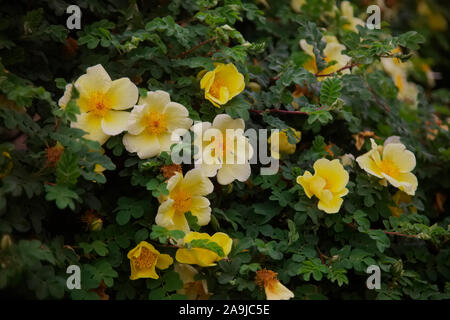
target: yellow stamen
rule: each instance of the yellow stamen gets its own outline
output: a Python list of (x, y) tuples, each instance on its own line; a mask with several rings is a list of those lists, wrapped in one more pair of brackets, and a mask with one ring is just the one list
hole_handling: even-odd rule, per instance
[(142, 270), (148, 269), (152, 267), (155, 263), (157, 256), (148, 249), (144, 247), (141, 248), (141, 253), (139, 257), (134, 257), (132, 258), (135, 265), (137, 269)]
[(391, 177), (395, 178), (400, 172), (399, 168), (398, 167), (393, 161), (385, 159), (384, 161), (383, 159), (379, 165), (380, 170)]
[(192, 195), (188, 192), (184, 190), (179, 190), (179, 191), (175, 193), (170, 195), (170, 199), (171, 197), (174, 201), (174, 205), (173, 206), (177, 214), (178, 213), (184, 213), (190, 211), (190, 209), (192, 205)]
[(148, 115), (146, 120), (147, 126), (147, 130), (150, 134), (155, 135), (159, 135), (163, 133), (167, 132), (167, 121), (165, 115), (157, 112), (153, 112)]
[(220, 98), (220, 91), (221, 87), (226, 87), (226, 83), (221, 79), (219, 78), (215, 78), (213, 83), (210, 88), (209, 93), (216, 98)]
[(89, 111), (94, 113), (94, 114), (98, 116), (103, 117), (105, 116), (109, 109), (111, 109), (109, 98), (103, 93), (99, 92), (96, 91), (91, 94), (88, 99), (88, 107)]

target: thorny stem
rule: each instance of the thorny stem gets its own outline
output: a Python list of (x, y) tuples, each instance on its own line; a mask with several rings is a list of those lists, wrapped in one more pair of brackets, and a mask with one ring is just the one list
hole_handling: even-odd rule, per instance
[(218, 37), (216, 36), (214, 37), (213, 37), (198, 43), (197, 45), (186, 51), (182, 53), (181, 54), (174, 57), (171, 59), (178, 59), (183, 58), (200, 47), (211, 42), (216, 40)]

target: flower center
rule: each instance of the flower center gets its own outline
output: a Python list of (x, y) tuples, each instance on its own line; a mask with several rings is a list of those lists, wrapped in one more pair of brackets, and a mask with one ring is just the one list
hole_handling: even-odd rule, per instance
[(188, 192), (184, 190), (181, 190), (177, 192), (170, 196), (174, 201), (174, 205), (173, 206), (177, 214), (178, 213), (184, 213), (189, 211), (192, 205), (192, 195)]
[(400, 172), (399, 168), (398, 167), (393, 161), (384, 159), (386, 160), (382, 160), (379, 166), (381, 171), (386, 174), (390, 176), (395, 178)]
[(157, 112), (153, 112), (148, 115), (146, 120), (148, 133), (152, 134), (153, 135), (159, 135), (163, 133), (167, 132), (167, 121), (165, 115)]
[(89, 96), (88, 102), (88, 106), (89, 110), (95, 114), (95, 115), (100, 117), (104, 117), (110, 108), (110, 103), (109, 99), (104, 93), (98, 92), (96, 91)]
[(134, 257), (133, 260), (135, 265), (137, 269), (142, 270), (151, 268), (155, 263), (157, 258), (157, 256), (148, 249), (144, 247), (141, 248), (141, 253), (139, 257)]
[(212, 85), (209, 90), (210, 94), (216, 98), (220, 98), (220, 91), (221, 87), (226, 87), (226, 84), (223, 80), (219, 78), (215, 78), (215, 79)]
[(273, 285), (277, 280), (277, 273), (273, 271), (267, 269), (257, 270), (255, 280), (256, 284), (260, 286), (261, 287), (272, 287)]

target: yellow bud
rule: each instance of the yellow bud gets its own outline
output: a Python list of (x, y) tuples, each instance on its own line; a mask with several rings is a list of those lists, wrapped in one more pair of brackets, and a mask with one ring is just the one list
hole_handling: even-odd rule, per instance
[(256, 82), (252, 82), (252, 81), (248, 83), (247, 86), (251, 91), (256, 92), (260, 92), (261, 90), (261, 86)]
[(5, 250), (12, 246), (13, 243), (11, 238), (10, 235), (3, 235), (2, 240), (1, 238), (0, 248), (1, 250)]
[(103, 222), (101, 218), (97, 218), (99, 219), (96, 219), (91, 223), (89, 227), (91, 231), (100, 231), (102, 228)]

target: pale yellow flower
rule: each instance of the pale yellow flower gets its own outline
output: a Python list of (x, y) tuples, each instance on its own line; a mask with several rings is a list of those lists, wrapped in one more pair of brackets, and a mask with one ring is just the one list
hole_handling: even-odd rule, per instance
[(249, 161), (253, 154), (253, 149), (249, 142), (248, 138), (244, 136), (245, 123), (242, 118), (232, 119), (228, 114), (220, 114), (215, 117), (212, 124), (208, 122), (200, 122), (195, 124), (191, 129), (195, 133), (194, 142), (194, 146), (199, 150), (194, 156), (196, 167), (200, 168), (207, 177), (213, 177), (217, 175), (217, 181), (223, 185), (229, 184), (236, 180), (243, 182), (249, 178), (251, 171)]
[(130, 261), (131, 270), (131, 274), (130, 279), (135, 280), (141, 278), (149, 278), (158, 279), (159, 277), (156, 272), (155, 268), (162, 269), (166, 269), (173, 263), (173, 259), (167, 254), (162, 254), (157, 250), (155, 249), (153, 245), (145, 241), (141, 241), (137, 246), (128, 252), (127, 256)]
[(195, 240), (205, 240), (213, 243), (222, 249), (224, 255), (220, 256), (214, 251), (201, 247), (190, 247), (178, 249), (176, 253), (176, 260), (181, 263), (188, 264), (196, 264), (203, 267), (215, 266), (217, 261), (221, 260), (227, 257), (232, 247), (232, 239), (227, 234), (220, 232), (215, 233), (212, 237), (205, 233), (191, 232), (184, 237), (184, 244), (190, 246), (191, 242)]
[(178, 290), (177, 289), (177, 293), (186, 295), (189, 300), (205, 300), (209, 298), (210, 294), (208, 291), (207, 280), (195, 280), (195, 276), (199, 273), (193, 266), (176, 262), (174, 265), (174, 271), (178, 273), (183, 283), (183, 288)]
[(340, 158), (342, 163), (344, 167), (347, 166), (353, 167), (353, 163), (355, 160), (354, 156), (353, 155), (348, 153), (349, 154), (345, 154), (342, 156), (338, 158)]
[(315, 174), (313, 176), (308, 170), (301, 176), (297, 177), (297, 183), (302, 186), (309, 199), (314, 195), (319, 199), (318, 206), (319, 209), (328, 213), (334, 213), (338, 212), (343, 202), (342, 197), (348, 193), (348, 189), (345, 187), (349, 180), (349, 175), (338, 159), (330, 160), (323, 158), (316, 161), (314, 165)]
[[(128, 120), (130, 113), (122, 110), (128, 109), (134, 106), (138, 98), (138, 88), (127, 78), (122, 78), (112, 81), (108, 74), (100, 64), (87, 68), (87, 73), (79, 77), (74, 84), (79, 93), (79, 98), (76, 100), (82, 114), (77, 116), (77, 121), (71, 124), (72, 127), (78, 128), (87, 132), (85, 138), (96, 141), (102, 144), (112, 135), (118, 135), (126, 129)], [(67, 103), (67, 97), (63, 98), (61, 104)]]
[(361, 19), (354, 17), (354, 12), (353, 7), (349, 1), (343, 1), (341, 4), (341, 13), (342, 17), (346, 20), (347, 23), (342, 26), (346, 30), (355, 31), (353, 32), (358, 32), (357, 28), (355, 27), (358, 25), (364, 26), (364, 22)]
[[(315, 56), (313, 52), (313, 46), (309, 44), (303, 38), (300, 42), (300, 46), (304, 52), (308, 54), (311, 58), (303, 65), (304, 68), (314, 74), (321, 75), (329, 74), (335, 72), (344, 67), (350, 62), (351, 58), (347, 55), (340, 53), (347, 48), (338, 42), (337, 38), (333, 36), (324, 36), (324, 41), (326, 41), (326, 46), (323, 51), (324, 55), (324, 60), (328, 63), (332, 61), (336, 61), (336, 63), (326, 68), (319, 73), (318, 74), (318, 70)], [(351, 73), (347, 68), (341, 72), (344, 74)], [(327, 77), (318, 77), (319, 81), (323, 80)]]
[(306, 4), (306, 0), (291, 0), (291, 4), (290, 2), (291, 7), (295, 12), (300, 13), (303, 5)]
[(360, 156), (356, 160), (360, 167), (368, 173), (382, 179), (383, 184), (387, 181), (392, 185), (410, 195), (414, 195), (418, 185), (417, 177), (411, 172), (416, 167), (416, 160), (414, 154), (406, 148), (403, 144), (394, 142), (385, 144), (382, 146), (377, 145), (375, 141), (371, 138), (372, 149), (368, 152)]
[[(271, 145), (271, 156), (279, 160), (281, 154), (293, 154), (296, 149), (296, 144), (289, 143), (288, 137), (287, 133), (288, 129), (272, 133), (267, 142)], [(298, 144), (301, 139), (301, 132), (291, 128), (295, 135)]]
[(203, 226), (208, 224), (210, 220), (211, 210), (209, 201), (205, 196), (212, 193), (214, 187), (210, 180), (201, 173), (200, 169), (192, 169), (185, 174), (184, 178), (181, 173), (177, 172), (167, 181), (167, 188), (170, 195), (160, 198), (161, 202), (155, 219), (156, 224), (164, 227), (170, 230), (181, 230), (189, 233), (190, 229), (184, 213), (189, 212), (198, 219), (198, 225)]
[(127, 129), (128, 133), (123, 136), (123, 143), (128, 152), (137, 152), (139, 158), (144, 159), (160, 155), (164, 151), (170, 151), (171, 145), (179, 141), (179, 136), (183, 134), (192, 125), (192, 121), (189, 117), (189, 112), (184, 106), (178, 103), (170, 101), (170, 95), (164, 91), (159, 90), (148, 92), (146, 97), (141, 97), (138, 104), (133, 109), (130, 116)]
[(245, 87), (244, 77), (236, 68), (232, 63), (227, 64), (219, 63), (215, 63), (215, 69), (204, 74), (200, 82), (200, 86), (205, 92), (205, 98), (211, 102), (214, 106), (219, 107), (225, 104), (234, 97), (243, 91)]
[[(412, 68), (411, 61), (403, 62), (398, 58), (381, 58), (381, 62), (384, 69), (391, 77), (394, 83), (398, 90), (398, 98), (403, 101), (409, 103), (413, 108), (417, 108), (417, 98), (418, 90), (416, 84), (407, 81), (408, 70)], [(392, 54), (402, 53), (401, 52), (400, 48), (396, 48), (390, 52)]]
[(266, 300), (288, 300), (294, 297), (293, 291), (291, 291), (282, 284), (280, 282), (277, 278), (277, 273), (271, 270), (264, 269), (256, 271), (256, 276), (255, 280), (256, 284), (264, 288), (266, 295)]

